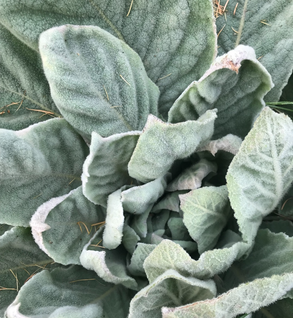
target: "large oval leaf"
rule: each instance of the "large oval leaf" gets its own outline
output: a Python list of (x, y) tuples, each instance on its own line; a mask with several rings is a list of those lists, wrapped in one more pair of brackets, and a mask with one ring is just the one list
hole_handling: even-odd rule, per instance
[(49, 119), (50, 117), (61, 116), (51, 97), (48, 83), (44, 74), (39, 54), (28, 47), (14, 36), (0, 24), (0, 40), (1, 44), (0, 49), (0, 128), (19, 130), (35, 123)]
[(90, 154), (86, 159), (83, 166), (83, 172), (82, 176), (83, 190), (84, 195), (92, 202), (106, 207), (108, 196), (109, 195), (124, 185), (131, 184), (131, 179), (127, 170), (127, 165), (130, 159), (140, 134), (138, 131), (132, 131), (127, 133), (117, 134), (104, 138), (93, 131), (90, 149)]
[(209, 109), (218, 108), (218, 117), (215, 123), (214, 139), (223, 137), (228, 134), (234, 134), (243, 138), (249, 132), (256, 117), (265, 105), (263, 98), (273, 85), (270, 74), (267, 71), (256, 58), (254, 50), (250, 47), (241, 45), (226, 54), (217, 58), (201, 79), (190, 84), (176, 101), (169, 112), (169, 122), (176, 123), (188, 120), (195, 120)]
[(57, 106), (67, 121), (89, 140), (92, 130), (105, 137), (117, 133), (133, 130), (141, 130), (145, 124), (148, 114), (157, 114), (157, 106), (159, 91), (156, 85), (149, 79), (139, 56), (126, 44), (101, 28), (92, 26), (61, 26), (45, 31), (40, 37), (40, 51), (46, 76), (49, 82), (52, 96)]
[(54, 261), (64, 265), (73, 264), (80, 264), (79, 258), (84, 246), (88, 243), (90, 239), (94, 234), (97, 226), (102, 225), (104, 220), (104, 214), (102, 208), (94, 204), (83, 197), (81, 186), (63, 196), (51, 199), (40, 206), (32, 217), (30, 224), (33, 235), (40, 248), (50, 256)]
[(42, 251), (39, 248), (35, 243), (28, 228), (15, 227), (10, 230), (0, 237), (0, 257), (1, 261), (0, 268), (0, 316), (4, 317), (5, 310), (17, 295), (20, 288), (35, 274), (45, 268), (49, 269), (54, 261), (50, 258)]
[(249, 242), (253, 240), (263, 217), (272, 212), (289, 188), (293, 180), (293, 125), (291, 119), (287, 116), (283, 114), (278, 114), (266, 107), (257, 119), (252, 129), (242, 143), (240, 149), (233, 159), (229, 167), (226, 178), (230, 201), (244, 239)]
[(227, 187), (226, 186), (216, 187), (209, 186), (211, 187), (204, 187), (189, 192), (189, 193), (179, 196), (181, 203), (181, 208), (183, 211), (183, 221), (188, 230), (189, 234), (198, 245), (198, 250), (200, 254), (207, 250), (214, 248), (221, 233), (226, 224), (231, 213), (230, 214), (231, 209), (229, 203)]
[(19, 131), (13, 131), (4, 129), (0, 129), (0, 196), (1, 205), (0, 218), (0, 223), (4, 223), (17, 226), (29, 226), (29, 222), (33, 214), (39, 206), (53, 197), (61, 196), (81, 185), (81, 179), (82, 165), (88, 152), (88, 147), (84, 141), (64, 119), (52, 119), (45, 122), (35, 124)]
[(93, 271), (89, 271), (79, 266), (72, 266), (67, 268), (57, 268), (50, 273), (47, 271), (43, 271), (35, 276), (27, 283), (22, 287), (17, 297), (9, 307), (6, 313), (7, 318), (18, 318), (41, 317), (56, 318), (60, 317), (67, 318), (77, 318), (81, 317), (94, 318), (106, 318), (126, 317), (130, 300), (130, 296), (127, 290), (121, 285), (115, 286), (100, 279)]

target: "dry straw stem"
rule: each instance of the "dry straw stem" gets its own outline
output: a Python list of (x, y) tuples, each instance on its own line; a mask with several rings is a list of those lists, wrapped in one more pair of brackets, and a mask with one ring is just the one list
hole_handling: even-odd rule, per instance
[(233, 15), (237, 14), (236, 13), (237, 8), (238, 6), (238, 2), (237, 2), (234, 8)]
[(48, 115), (52, 117), (57, 117), (54, 113), (54, 112), (42, 110), (36, 109), (25, 108), (28, 110), (38, 112), (44, 113), (44, 114), (40, 116), (40, 118), (46, 115)]
[(219, 36), (225, 27), (227, 25), (225, 24), (218, 33), (217, 36), (218, 38)]
[(221, 15), (225, 14), (227, 5), (228, 5), (229, 1), (230, 0), (227, 0), (224, 6), (220, 4), (220, 1), (222, 0), (213, 0), (214, 14), (215, 18), (217, 18)]
[(104, 247), (100, 245), (98, 245), (102, 242), (102, 238), (97, 244), (91, 244), (90, 246), (102, 248), (106, 249), (104, 248), (106, 247)]
[(270, 26), (272, 26), (266, 22), (268, 21), (266, 20), (261, 20), (260, 22), (265, 25)]
[(103, 88), (104, 86), (104, 92), (105, 90), (107, 100), (109, 101), (109, 97), (106, 89), (104, 85)]
[(120, 73), (120, 76), (125, 83), (127, 83), (131, 88), (131, 84), (130, 86), (129, 82), (127, 82), (127, 81)]
[[(25, 95), (25, 92), (22, 99), (20, 102), (13, 102), (1, 108), (1, 110), (5, 109), (6, 109), (11, 106), (15, 105), (19, 105), (15, 112), (17, 112), (21, 107), (23, 103)], [(5, 110), (3, 111), (1, 111), (0, 114), (1, 115), (5, 113)], [(7, 113), (10, 113), (10, 110), (7, 110)]]
[(170, 76), (172, 73), (170, 73), (158, 79), (158, 81), (166, 78)]
[(128, 17), (131, 11), (133, 4), (134, 0), (132, 0), (130, 5), (129, 10), (126, 16)]
[(100, 222), (92, 224), (91, 225), (91, 229), (89, 230), (87, 226), (84, 222), (80, 221), (78, 222), (77, 223), (78, 227), (79, 226), (81, 232), (83, 232), (81, 224), (82, 225), (85, 227), (85, 228), (88, 235), (91, 233), (93, 227), (95, 227), (95, 233), (97, 230), (96, 226), (98, 226), (98, 228), (102, 226), (104, 223), (105, 225), (105, 221)]

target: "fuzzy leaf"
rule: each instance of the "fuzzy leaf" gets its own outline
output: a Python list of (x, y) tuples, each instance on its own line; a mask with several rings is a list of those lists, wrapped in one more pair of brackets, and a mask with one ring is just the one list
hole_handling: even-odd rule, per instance
[(121, 201), (121, 189), (119, 189), (108, 196), (107, 213), (105, 223), (105, 229), (103, 233), (103, 246), (108, 249), (114, 249), (118, 247), (121, 243), (123, 234), (124, 216), (123, 209)]
[[(275, 86), (265, 97), (266, 101), (275, 102), (279, 100), (283, 88), (286, 84), (293, 70), (293, 39), (292, 35), (293, 23), (291, 13), (293, 10), (293, 2), (285, 0), (273, 1), (275, 0), (249, 0), (248, 6), (245, 12), (245, 20), (240, 43), (251, 46), (255, 49), (257, 57), (270, 73)], [(240, 21), (243, 14), (244, 6), (244, 1), (240, 2), (237, 0), (230, 0), (227, 4), (225, 15), (218, 17), (216, 21), (218, 32), (225, 26), (218, 38), (219, 54), (223, 54), (234, 48), (237, 37), (233, 30), (239, 30)], [(238, 2), (239, 4), (234, 15), (235, 6)]]
[(204, 187), (179, 196), (181, 204), (180, 207), (183, 211), (183, 221), (188, 230), (189, 233), (193, 240), (197, 242), (198, 246), (198, 250), (200, 254), (207, 250), (211, 249), (215, 246), (220, 235), (228, 220), (231, 211), (228, 196), (227, 186), (222, 186), (220, 187)]
[(191, 155), (201, 143), (209, 139), (213, 133), (214, 129), (214, 122), (217, 116), (215, 109), (207, 112), (196, 121), (187, 121), (183, 123), (175, 124), (171, 124), (163, 122), (154, 116), (149, 115), (145, 128), (139, 139), (128, 166), (129, 174), (140, 181), (146, 183), (162, 176), (169, 170), (176, 159), (182, 159)]
[(161, 111), (166, 113), (172, 104), (190, 82), (202, 76), (213, 60), (216, 54), (216, 30), (213, 15), (212, 3), (208, 0), (196, 0), (191, 2), (186, 0), (175, 1), (157, 0), (140, 1), (124, 0), (58, 0), (60, 1), (50, 0), (45, 3), (41, 0), (28, 0), (24, 3), (14, 0), (3, 0), (0, 4), (0, 22), (9, 30), (24, 42), (35, 50), (38, 50), (38, 41), (40, 33), (52, 27), (68, 24), (85, 25), (94, 25), (99, 26), (126, 43), (139, 54), (144, 64), (149, 77), (159, 86), (161, 93)]
[(259, 278), (270, 277), (274, 275), (281, 275), (287, 273), (292, 273), (293, 263), (293, 237), (290, 237), (283, 233), (273, 233), (267, 229), (265, 230), (259, 230), (255, 240), (255, 244), (252, 251), (246, 259), (235, 262), (225, 274), (223, 279), (225, 288), (230, 289), (235, 287), (244, 282), (246, 283)]
[(166, 193), (162, 199), (153, 207), (152, 212), (153, 213), (157, 213), (161, 210), (162, 210), (166, 209), (171, 211), (178, 212), (180, 211), (179, 204), (180, 204), (179, 195), (182, 194), (186, 193), (188, 191), (175, 191), (171, 193)]
[(155, 249), (156, 245), (154, 244), (150, 244), (138, 243), (136, 248), (131, 258), (130, 263), (127, 268), (128, 270), (132, 275), (145, 277), (146, 275), (143, 266), (145, 260), (154, 249)]
[(141, 214), (150, 208), (158, 199), (158, 198), (162, 196), (167, 185), (167, 181), (171, 175), (167, 174), (167, 175), (160, 177), (155, 180), (140, 186), (135, 187), (125, 190), (121, 193), (121, 200), (124, 210), (134, 214)]
[(137, 234), (129, 225), (125, 224), (124, 223), (123, 232), (122, 243), (125, 248), (129, 253), (133, 254), (136, 248), (137, 244), (140, 240), (140, 238)]
[(84, 246), (88, 243), (94, 232), (95, 227), (94, 224), (99, 223), (104, 220), (104, 214), (102, 209), (89, 201), (83, 196), (81, 186), (63, 196), (51, 199), (40, 206), (32, 217), (30, 224), (34, 238), (39, 247), (55, 261), (64, 265), (75, 264), (80, 264), (79, 258)]
[(138, 139), (140, 132), (133, 132), (118, 134), (105, 138), (94, 132), (93, 131), (90, 149), (90, 154), (86, 159), (83, 166), (82, 182), (83, 184), (83, 192), (86, 197), (95, 204), (99, 204), (106, 207), (108, 196), (122, 186), (131, 183), (131, 179), (128, 174), (127, 166)]
[(248, 243), (238, 242), (228, 247), (221, 249), (216, 249), (203, 253), (197, 261), (193, 260), (185, 250), (177, 244), (169, 240), (163, 240), (150, 254), (146, 259), (144, 263), (144, 268), (148, 279), (150, 283), (169, 269), (173, 269), (182, 275), (187, 277), (191, 276), (200, 279), (205, 279), (213, 277), (215, 275), (228, 269), (235, 260), (240, 258), (246, 252), (249, 247)]
[(18, 226), (28, 226), (32, 215), (39, 206), (53, 197), (61, 196), (81, 185), (80, 175), (81, 175), (82, 164), (88, 152), (88, 148), (83, 140), (64, 119), (52, 119), (45, 122), (36, 124), (22, 130), (16, 132), (0, 128), (0, 199), (1, 203), (0, 222)]
[[(165, 229), (165, 227), (169, 219), (170, 213), (170, 211), (168, 210), (160, 210), (160, 212), (155, 214), (152, 214), (151, 221), (150, 219), (152, 231), (155, 231), (161, 229)], [(178, 204), (179, 206), (179, 203)]]
[(170, 183), (168, 184), (167, 191), (186, 190), (193, 190), (201, 187), (202, 183), (202, 181), (205, 177), (211, 173), (216, 173), (217, 169), (217, 165), (204, 159), (201, 159), (201, 160), (183, 171), (183, 172)]
[(293, 237), (293, 223), (289, 220), (285, 220), (279, 219), (281, 220), (269, 221), (263, 221), (260, 227), (262, 229), (268, 229), (272, 232), (275, 233), (279, 233), (284, 232), (282, 233), (289, 235), (287, 236)]
[(0, 128), (15, 130), (23, 129), (35, 123), (49, 119), (52, 116), (61, 116), (51, 97), (48, 83), (45, 77), (38, 53), (29, 48), (0, 24), (0, 97)]
[(174, 216), (170, 217), (167, 223), (168, 225), (168, 227), (171, 233), (171, 237), (174, 242), (182, 241), (191, 240), (187, 229), (184, 223), (183, 224), (183, 220), (179, 215), (175, 217)]
[(207, 151), (211, 152), (214, 157), (219, 150), (223, 151), (228, 152), (235, 155), (238, 151), (241, 145), (242, 141), (242, 139), (235, 135), (229, 134), (219, 139), (210, 141), (206, 144), (201, 147), (198, 151)]
[(137, 293), (131, 301), (130, 308), (129, 318), (161, 318), (161, 307), (165, 305), (170, 306), (177, 306), (211, 298), (216, 295), (216, 288), (214, 282), (211, 280), (204, 281), (189, 277), (188, 278), (181, 275), (174, 270), (171, 269), (157, 278), (157, 279)]
[(126, 256), (126, 252), (121, 246), (114, 250), (105, 250), (102, 245), (102, 230), (98, 230), (88, 244), (84, 247), (82, 252), (80, 256), (80, 262), (82, 266), (89, 270), (95, 271), (98, 275), (100, 277), (107, 282), (117, 284), (121, 284), (128, 288), (133, 289), (137, 289), (137, 284), (133, 278), (128, 275), (126, 268), (125, 260)]
[(188, 120), (195, 120), (209, 109), (218, 108), (218, 116), (215, 122), (215, 130), (213, 138), (217, 139), (229, 134), (233, 134), (243, 138), (250, 130), (255, 119), (265, 104), (263, 98), (273, 85), (270, 75), (258, 60), (256, 59), (254, 51), (251, 47), (241, 45), (224, 55), (217, 58), (201, 79), (190, 84), (173, 105), (169, 112), (169, 122), (176, 123)]
[(50, 29), (41, 34), (39, 46), (45, 73), (50, 85), (51, 95), (58, 108), (67, 121), (88, 140), (94, 131), (105, 137), (117, 133), (126, 132), (130, 130), (141, 130), (144, 126), (149, 113), (157, 115), (157, 103), (160, 92), (156, 86), (147, 76), (140, 58), (130, 47), (123, 42), (104, 30), (93, 26), (71, 26), (67, 25)]
[(17, 297), (9, 307), (6, 313), (7, 318), (35, 318), (39, 317), (58, 318), (77, 318), (81, 317), (94, 318), (106, 318), (127, 317), (129, 302), (131, 297), (125, 288), (121, 285), (115, 286), (106, 282), (101, 279), (93, 272), (85, 269), (79, 266), (72, 266), (68, 268), (57, 268), (50, 273), (47, 271), (43, 271), (30, 279), (21, 289)]
[(244, 313), (248, 314), (257, 310), (261, 307), (268, 305), (283, 297), (289, 291), (293, 288), (293, 273), (289, 273), (282, 275), (276, 275), (268, 278), (258, 279), (235, 288), (220, 296), (211, 300), (198, 302), (175, 308), (162, 308), (162, 318), (200, 318), (205, 315), (211, 318), (232, 318)]
[(134, 217), (131, 223), (131, 226), (140, 237), (141, 238), (145, 238), (147, 234), (148, 229), (147, 228), (147, 223), (152, 206), (151, 205), (148, 209), (141, 214)]
[(231, 205), (234, 211), (243, 239), (249, 242), (253, 240), (263, 217), (272, 212), (288, 189), (293, 181), (293, 124), (289, 117), (282, 114), (278, 114), (266, 107), (256, 121), (252, 129), (243, 142), (238, 152), (234, 157), (227, 173), (227, 184)]
[(1, 261), (0, 268), (0, 317), (4, 317), (4, 313), (7, 307), (16, 297), (19, 289), (31, 276), (45, 267), (50, 268), (49, 264), (53, 263), (53, 260), (48, 257), (45, 253), (43, 253), (35, 243), (31, 235), (29, 228), (25, 229), (26, 228), (15, 227), (8, 231), (0, 237), (0, 257)]

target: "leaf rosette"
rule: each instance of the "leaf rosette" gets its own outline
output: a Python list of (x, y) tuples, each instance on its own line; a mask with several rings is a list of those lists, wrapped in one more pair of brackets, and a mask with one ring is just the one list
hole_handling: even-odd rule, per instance
[[(0, 217), (0, 315), (8, 318), (41, 317), (101, 317), (155, 318), (234, 317), (245, 314), (261, 318), (268, 309), (276, 313), (282, 304), (292, 308), (293, 288), (292, 240), (293, 232), (290, 220), (268, 222), (277, 209), (280, 213), (292, 190), (293, 174), (293, 125), (290, 118), (265, 107), (264, 96), (276, 85), (271, 94), (276, 95), (284, 83), (284, 77), (271, 76), (257, 58), (252, 46), (240, 45), (215, 59), (217, 39), (213, 7), (211, 1), (111, 1), (88, 1), (83, 8), (74, 0), (69, 7), (62, 1), (53, 1), (45, 4), (40, 1), (29, 1), (21, 6), (24, 15), (15, 14), (20, 5), (18, 1), (6, 1), (0, 7), (2, 11), (0, 37), (10, 44), (0, 49), (0, 67), (4, 75), (0, 78), (1, 102), (4, 116), (0, 118), (0, 196), (1, 200)], [(29, 32), (18, 23), (12, 25), (8, 17), (12, 13), (15, 21), (27, 22)], [(16, 63), (19, 67), (12, 65), (9, 55), (13, 50)], [(36, 113), (43, 115), (63, 118), (37, 117)], [(220, 37), (221, 50), (227, 47)], [(289, 219), (292, 215), (288, 208), (286, 212)], [(17, 97), (19, 102), (10, 102)]]

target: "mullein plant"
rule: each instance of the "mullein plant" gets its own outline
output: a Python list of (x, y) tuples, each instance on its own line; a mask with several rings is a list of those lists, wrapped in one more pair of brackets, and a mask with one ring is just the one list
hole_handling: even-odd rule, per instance
[(0, 318), (80, 318), (115, 318), (278, 317), (291, 318), (293, 314), (293, 236), (292, 218), (293, 144), (293, 124), (288, 116), (274, 111), (265, 104), (278, 102), (292, 72), (293, 60), (293, 2), (285, 0), (216, 1), (204, 0), (28, 0), (24, 1), (2, 0), (0, 4), (0, 285)]

